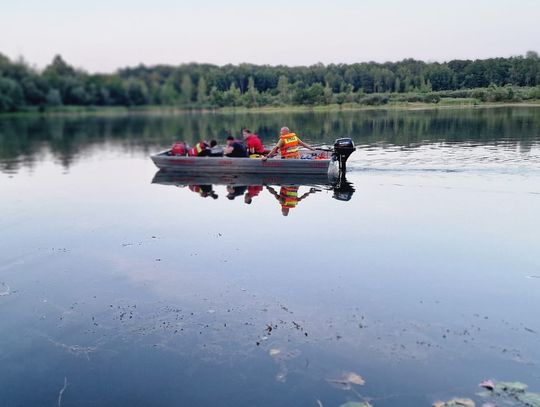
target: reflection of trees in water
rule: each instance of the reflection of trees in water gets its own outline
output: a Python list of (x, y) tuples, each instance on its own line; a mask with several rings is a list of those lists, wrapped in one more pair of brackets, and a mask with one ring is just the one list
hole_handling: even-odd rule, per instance
[(332, 143), (335, 138), (349, 136), (359, 145), (377, 144), (382, 147), (386, 144), (410, 147), (441, 141), (453, 143), (468, 142), (483, 144), (504, 142), (511, 146), (518, 146), (523, 153), (539, 142), (540, 126), (539, 108), (531, 107), (481, 109), (406, 111), (371, 110), (367, 111), (218, 114), (185, 114), (181, 115), (145, 114), (114, 116), (59, 116), (5, 117), (0, 120), (0, 164), (4, 170), (15, 170), (20, 164), (30, 166), (48, 151), (67, 168), (83, 151), (106, 142), (137, 154), (147, 154), (167, 147), (175, 140), (182, 139), (190, 143), (203, 139), (215, 139), (222, 143), (229, 134), (240, 137), (240, 128), (247, 127), (258, 133), (267, 145), (271, 145), (276, 141), (279, 128), (285, 124), (306, 140), (315, 143)]

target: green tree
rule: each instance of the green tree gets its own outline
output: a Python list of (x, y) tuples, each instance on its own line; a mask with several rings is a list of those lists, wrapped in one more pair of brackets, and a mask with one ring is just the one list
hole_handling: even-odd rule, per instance
[(177, 102), (178, 98), (178, 94), (173, 84), (172, 80), (168, 80), (160, 86), (159, 95), (159, 99), (161, 104), (166, 105), (173, 105)]
[(46, 97), (46, 102), (47, 106), (54, 107), (61, 106), (62, 104), (62, 99), (60, 93), (57, 89), (50, 89), (47, 94)]
[(7, 78), (0, 78), (0, 112), (6, 112), (19, 110), (23, 105), (23, 93), (21, 88), (19, 84), (15, 81), (11, 79)]
[(188, 74), (184, 74), (182, 78), (181, 87), (181, 95), (183, 102), (187, 104), (191, 103), (193, 95), (193, 83), (190, 76)]
[(256, 87), (255, 88), (255, 83), (253, 77), (250, 77), (248, 81), (248, 85), (246, 93), (244, 95), (244, 104), (246, 107), (250, 107), (257, 106), (258, 104), (259, 93)]
[(197, 90), (197, 102), (200, 104), (204, 104), (207, 100), (207, 85), (204, 76), (201, 76), (198, 81)]
[(285, 75), (281, 75), (278, 80), (277, 87), (278, 95), (279, 99), (282, 103), (286, 104), (290, 102), (290, 94), (291, 92), (288, 79)]

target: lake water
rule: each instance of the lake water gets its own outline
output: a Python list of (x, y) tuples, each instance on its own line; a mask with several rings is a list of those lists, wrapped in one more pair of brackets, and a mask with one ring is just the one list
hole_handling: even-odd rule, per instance
[[(457, 396), (471, 398), (481, 405), (478, 383), (485, 379), (523, 382), (540, 392), (540, 108), (519, 107), (463, 110), (269, 114), (0, 117), (0, 406), (292, 406), (337, 407), (348, 402), (370, 401), (373, 406), (425, 406)], [(305, 197), (285, 215), (277, 197), (281, 186), (255, 181), (188, 179), (158, 174), (148, 155), (168, 147), (175, 140), (224, 139), (246, 125), (260, 134), (266, 145), (271, 145), (281, 125), (287, 125), (312, 144), (331, 144), (336, 137), (352, 137), (358, 149), (349, 160), (347, 182), (338, 187), (307, 179), (297, 192)]]

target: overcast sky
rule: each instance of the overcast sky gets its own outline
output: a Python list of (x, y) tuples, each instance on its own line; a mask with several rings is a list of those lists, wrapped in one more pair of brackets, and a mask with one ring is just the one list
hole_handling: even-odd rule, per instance
[(216, 64), (239, 63), (302, 65), (317, 63), (347, 63), (369, 61), (395, 61), (410, 57), (430, 61), (441, 61), (459, 58), (466, 59), (519, 55), (529, 50), (540, 51), (540, 0), (335, 0), (331, 1), (311, 0), (230, 0), (226, 1), (206, 0), (155, 0), (151, 1), (129, 0), (0, 0), (0, 52), (11, 58), (22, 56), (30, 63), (40, 68), (48, 64), (55, 54), (60, 54), (71, 64), (92, 72), (111, 72), (120, 67), (144, 64), (177, 64), (189, 62), (207, 62)]

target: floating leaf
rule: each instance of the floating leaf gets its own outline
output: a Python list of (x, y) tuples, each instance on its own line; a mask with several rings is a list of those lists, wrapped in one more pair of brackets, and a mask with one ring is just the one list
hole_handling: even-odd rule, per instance
[(363, 385), (365, 384), (365, 380), (359, 375), (353, 372), (348, 372), (347, 374), (346, 372), (345, 379), (346, 381), (352, 384)]
[(326, 379), (330, 384), (343, 390), (351, 390), (351, 384), (360, 385), (364, 385), (365, 381), (362, 376), (358, 375), (357, 373), (351, 372), (346, 372), (338, 379)]
[(531, 407), (540, 407), (540, 394), (536, 393), (528, 392), (523, 393), (525, 394), (519, 394), (517, 397), (518, 400), (525, 405)]
[(436, 407), (475, 407), (475, 405), (474, 401), (470, 399), (459, 398), (455, 398), (445, 402), (439, 401), (436, 402), (431, 406)]
[(495, 389), (500, 392), (507, 393), (511, 394), (524, 393), (525, 391), (528, 387), (526, 384), (519, 382), (500, 382), (496, 384)]

